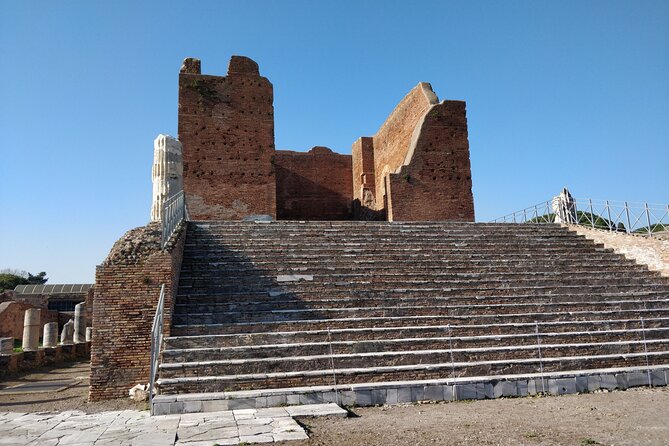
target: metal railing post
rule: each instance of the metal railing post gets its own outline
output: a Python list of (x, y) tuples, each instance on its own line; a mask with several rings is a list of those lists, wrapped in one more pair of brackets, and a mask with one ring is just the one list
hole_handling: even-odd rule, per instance
[(540, 373), (542, 384), (542, 393), (546, 393), (545, 386), (545, 381), (543, 367), (543, 362), (541, 350), (541, 343), (539, 331), (538, 321), (535, 321), (535, 331), (537, 340), (537, 344), (539, 360), (540, 369)]
[(150, 373), (148, 393), (149, 391), (149, 400), (150, 414), (154, 415), (153, 402), (155, 384), (158, 368), (163, 336), (163, 316), (165, 292), (165, 284), (161, 284), (160, 293), (151, 331)]
[(161, 249), (164, 249), (169, 240), (181, 223), (186, 220), (185, 197), (183, 191), (180, 191), (169, 198), (163, 203), (162, 222), (162, 228)]
[(607, 212), (608, 221), (607, 225), (609, 226), (609, 230), (615, 230), (616, 228), (614, 223), (611, 217), (611, 214), (608, 200), (605, 201), (605, 205)]
[(626, 228), (626, 232), (629, 233), (631, 232), (631, 222), (630, 218), (629, 207), (627, 202), (624, 202), (624, 205), (626, 214), (627, 224)]
[(650, 213), (649, 208), (647, 203), (644, 203), (644, 206), (647, 220), (648, 228), (648, 232), (650, 237), (654, 236), (653, 235), (652, 227), (651, 226)]

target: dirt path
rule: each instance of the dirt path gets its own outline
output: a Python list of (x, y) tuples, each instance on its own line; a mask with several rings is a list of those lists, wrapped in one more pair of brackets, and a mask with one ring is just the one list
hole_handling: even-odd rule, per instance
[(50, 381), (67, 381), (71, 380), (76, 383), (67, 389), (55, 392), (30, 393), (9, 395), (0, 393), (0, 412), (30, 412), (80, 410), (89, 413), (111, 410), (133, 409), (140, 410), (146, 409), (146, 403), (137, 403), (127, 399), (115, 400), (91, 403), (87, 403), (89, 380), (89, 373), (90, 365), (88, 361), (78, 361), (38, 371), (0, 382), (0, 389), (28, 383), (42, 383)]
[(352, 409), (359, 418), (335, 419), (318, 418), (302, 420), (310, 431), (310, 440), (282, 443), (288, 446), (343, 445), (413, 446), (424, 445), (656, 445), (669, 445), (669, 388), (628, 390), (623, 392), (600, 393), (554, 397), (505, 399), (450, 403)]
[[(314, 418), (301, 420), (310, 431), (310, 440), (281, 443), (290, 446), (361, 445), (380, 446), (465, 445), (669, 445), (669, 388), (647, 389), (643, 388), (620, 392), (600, 393), (554, 397), (502, 399), (452, 403), (405, 405), (352, 409), (357, 417), (344, 419), (326, 418)], [(44, 370), (0, 383), (0, 389), (24, 383), (73, 379), (77, 384), (63, 391), (15, 395), (0, 395), (0, 412), (29, 412), (79, 410), (90, 413), (112, 410), (129, 409), (144, 410), (147, 403), (136, 403), (126, 399), (92, 403), (87, 402), (89, 362), (77, 362), (49, 370)]]

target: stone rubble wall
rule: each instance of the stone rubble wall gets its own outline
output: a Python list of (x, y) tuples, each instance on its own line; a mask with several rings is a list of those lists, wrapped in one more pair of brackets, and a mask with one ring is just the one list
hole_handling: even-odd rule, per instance
[(607, 248), (612, 249), (617, 253), (646, 266), (651, 270), (656, 271), (669, 278), (669, 240), (661, 237), (651, 237), (640, 235), (613, 232), (599, 229), (594, 229), (576, 225), (566, 225), (570, 230), (596, 242), (602, 244)]
[(164, 316), (164, 335), (169, 334), (176, 291), (183, 253), (185, 237), (185, 225), (164, 250), (160, 250), (161, 226), (157, 223), (150, 224), (127, 232), (114, 246), (106, 260), (96, 268), (96, 280), (93, 310), (93, 332), (91, 354), (91, 374), (89, 396), (91, 401), (127, 396), (128, 390), (135, 385), (149, 383), (151, 329), (159, 297), (161, 283), (166, 285)]

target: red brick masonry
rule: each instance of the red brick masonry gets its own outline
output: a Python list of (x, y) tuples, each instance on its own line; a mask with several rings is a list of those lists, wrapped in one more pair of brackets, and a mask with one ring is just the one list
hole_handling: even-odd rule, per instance
[(146, 226), (130, 231), (118, 241), (103, 264), (97, 267), (93, 317), (93, 334), (91, 352), (91, 374), (89, 396), (91, 401), (113, 398), (127, 397), (129, 389), (135, 385), (148, 383), (150, 364), (150, 334), (162, 282), (166, 285), (164, 327), (164, 334), (169, 334), (174, 301), (183, 252), (185, 233), (183, 229), (174, 242), (164, 250), (160, 250), (160, 224), (152, 223)]
[(258, 64), (246, 57), (232, 56), (226, 76), (201, 75), (199, 59), (185, 59), (179, 78), (179, 138), (183, 145), (184, 187), (191, 220), (237, 220), (253, 215), (265, 214), (279, 219), (318, 220), (385, 219), (393, 221), (438, 220), (474, 221), (474, 213), (465, 103), (460, 101), (439, 101), (428, 83), (420, 83), (406, 95), (373, 137), (363, 137), (353, 144), (352, 156), (337, 154), (320, 146), (307, 153), (275, 150), (274, 133), (273, 88), (271, 83), (259, 74)]

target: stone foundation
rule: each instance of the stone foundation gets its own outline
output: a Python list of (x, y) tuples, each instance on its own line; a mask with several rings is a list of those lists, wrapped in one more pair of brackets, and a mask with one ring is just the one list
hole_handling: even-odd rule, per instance
[(53, 365), (78, 359), (90, 358), (91, 342), (77, 344), (62, 345), (46, 348), (40, 348), (34, 351), (27, 351), (5, 355), (0, 355), (0, 379), (21, 372), (29, 371), (40, 367)]
[(534, 396), (538, 394), (560, 395), (592, 392), (602, 390), (624, 390), (635, 387), (652, 386), (666, 386), (669, 381), (669, 366), (656, 366), (649, 369), (634, 368), (552, 373), (517, 376), (503, 376), (415, 381), (343, 385), (337, 387), (327, 386), (230, 392), (156, 396), (153, 401), (154, 415), (161, 415), (188, 413), (326, 403), (336, 403), (343, 406), (368, 406), (429, 401), (452, 401)]

